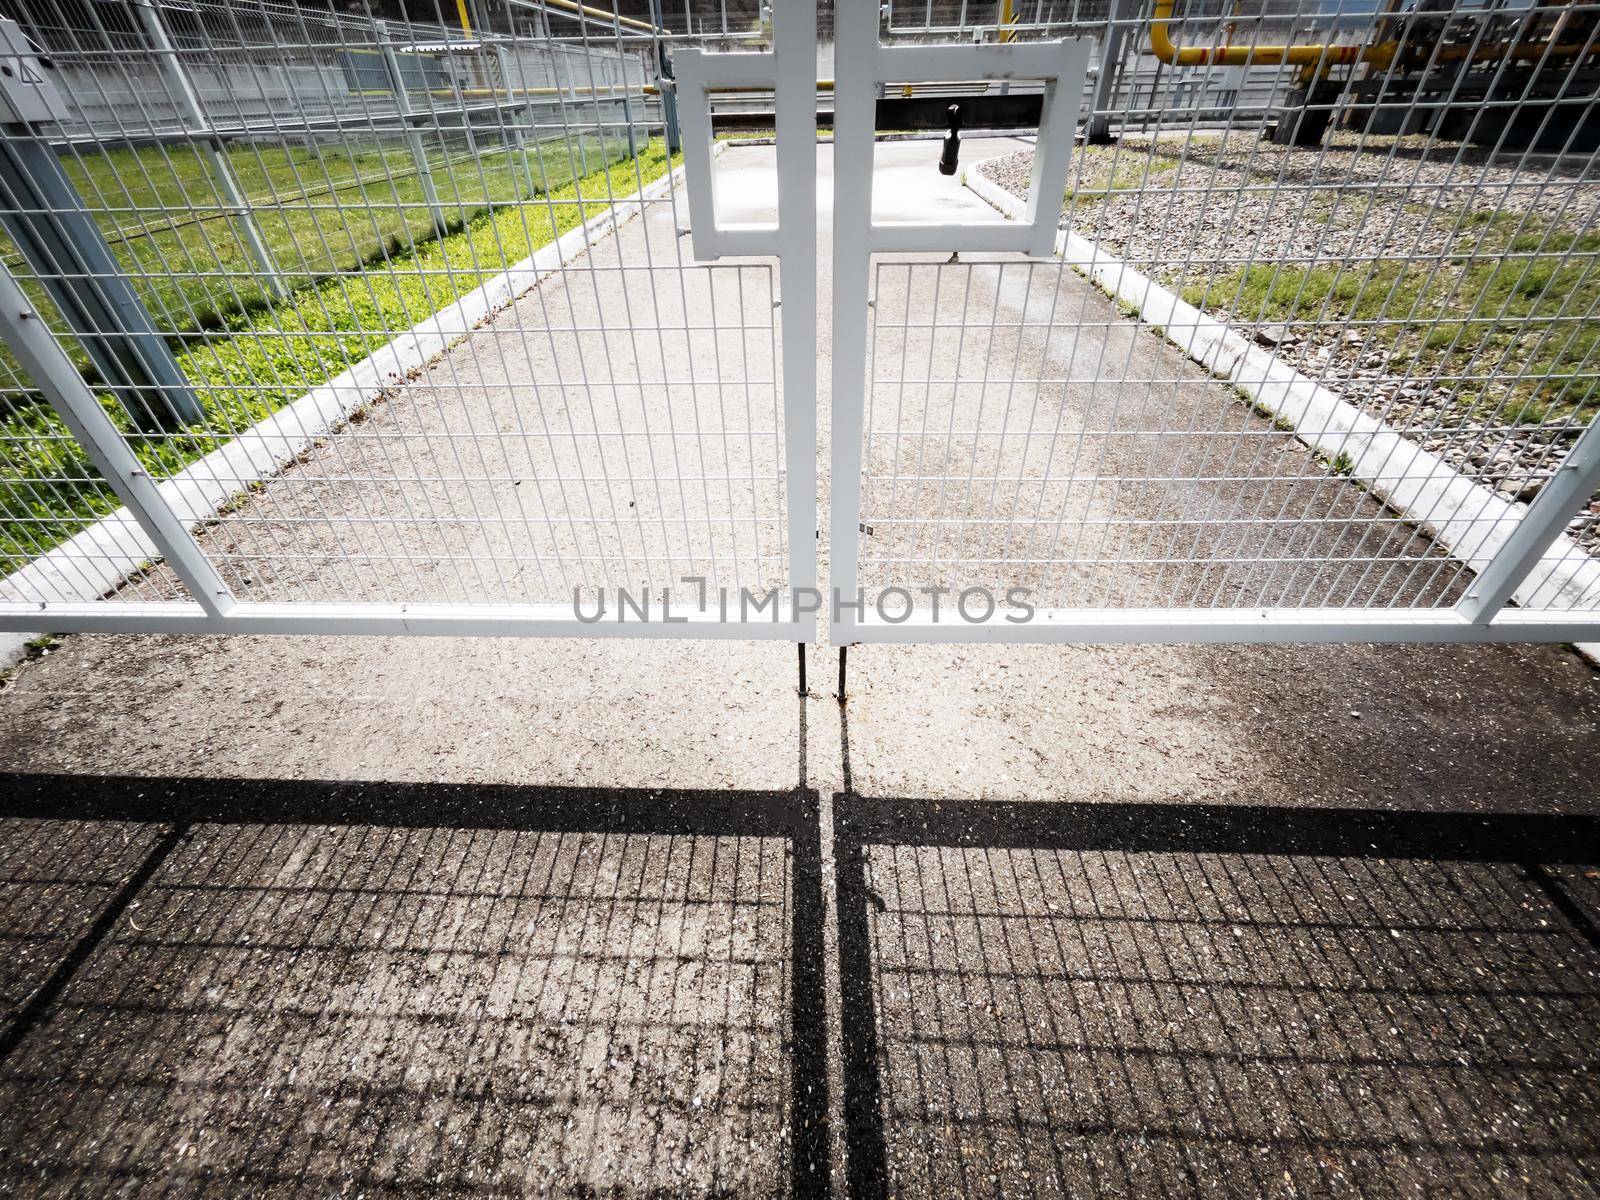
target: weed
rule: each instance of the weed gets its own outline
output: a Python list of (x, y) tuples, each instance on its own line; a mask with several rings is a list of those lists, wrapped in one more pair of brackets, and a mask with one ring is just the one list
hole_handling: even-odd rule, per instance
[(0, 671), (0, 690), (4, 690), (13, 684), (24, 668), (30, 663), (53, 652), (60, 643), (65, 635), (54, 633), (41, 633), (25, 642), (22, 656), (19, 661)]
[(1358, 328), (1364, 348), (1384, 354), (1386, 370), (1446, 383), (1470, 410), (1497, 410), (1507, 419), (1528, 424), (1593, 413), (1600, 395), (1600, 373), (1594, 366), (1600, 347), (1600, 324), (1586, 318), (1600, 302), (1600, 233), (1571, 234), (1546, 227), (1528, 228), (1534, 219), (1510, 214), (1469, 213), (1475, 233), (1444, 263), (1367, 259), (1334, 265), (1254, 264), (1184, 286), (1180, 292), (1189, 303), (1227, 312), (1240, 322), (1278, 322)]

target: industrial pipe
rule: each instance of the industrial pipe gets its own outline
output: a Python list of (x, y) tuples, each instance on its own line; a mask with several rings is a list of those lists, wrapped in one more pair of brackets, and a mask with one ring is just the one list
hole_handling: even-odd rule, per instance
[(1014, 0), (1002, 0), (998, 23), (1000, 27), (997, 36), (997, 40), (1002, 43), (1012, 42), (1015, 38), (1015, 31), (1009, 27), (1016, 23), (1016, 14), (1014, 10)]
[[(1323, 43), (1294, 45), (1263, 45), (1177, 48), (1167, 27), (1174, 10), (1174, 0), (1157, 0), (1150, 26), (1150, 51), (1163, 63), (1181, 66), (1212, 65), (1236, 66), (1289, 64), (1312, 68), (1368, 63), (1383, 69), (1388, 67), (1400, 50), (1400, 41), (1392, 40), (1368, 46)], [(1436, 57), (1439, 62), (1463, 61), (1489, 62), (1507, 58), (1524, 61), (1550, 58), (1588, 57), (1600, 52), (1600, 46), (1590, 43), (1551, 44), (1535, 42), (1522, 42), (1515, 45), (1467, 46), (1447, 46), (1437, 50)]]
[(1327, 44), (1226, 46), (1218, 47), (1177, 47), (1170, 36), (1168, 24), (1173, 14), (1174, 0), (1157, 0), (1150, 26), (1150, 45), (1152, 53), (1163, 63), (1180, 66), (1221, 65), (1229, 66), (1290, 64), (1299, 66), (1344, 65), (1365, 62), (1388, 65), (1398, 45), (1392, 41), (1369, 47)]
[(668, 30), (656, 26), (648, 22), (620, 15), (607, 10), (575, 2), (575, 0), (540, 0), (541, 6), (562, 10), (568, 13), (655, 34), (667, 34)]

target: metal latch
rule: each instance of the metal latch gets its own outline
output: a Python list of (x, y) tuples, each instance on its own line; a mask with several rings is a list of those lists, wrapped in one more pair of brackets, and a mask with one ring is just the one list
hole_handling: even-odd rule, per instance
[(960, 140), (959, 133), (961, 126), (961, 110), (959, 105), (953, 104), (948, 107), (946, 115), (948, 132), (943, 141), (942, 151), (938, 166), (940, 174), (950, 177), (956, 173), (958, 165)]
[[(868, 252), (1019, 252), (1043, 258), (1053, 253), (1091, 47), (1088, 38), (1055, 41), (982, 45), (878, 45), (865, 65), (850, 59), (855, 72), (866, 66), (869, 78), (852, 77), (844, 100), (836, 88), (836, 105), (861, 104), (862, 92), (884, 83), (935, 83), (952, 80), (992, 81), (1006, 85), (1039, 80), (1043, 88), (1039, 123), (1024, 215), (1017, 221), (950, 222), (930, 221), (872, 221), (867, 230)], [(938, 167), (943, 175), (957, 174), (962, 112), (953, 104), (947, 114), (951, 126)], [(859, 127), (859, 113), (836, 114), (836, 130), (842, 123)]]

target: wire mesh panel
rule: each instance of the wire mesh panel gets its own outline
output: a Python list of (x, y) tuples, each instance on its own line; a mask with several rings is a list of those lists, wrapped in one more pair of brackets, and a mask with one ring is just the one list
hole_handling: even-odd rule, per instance
[(1347, 605), (1393, 590), (1413, 602), (1446, 603), (1467, 569), (1306, 450), (1291, 431), (1276, 428), (1178, 352), (1141, 333), (1102, 295), (1060, 266), (1035, 261), (880, 265), (876, 271), (862, 548), (863, 583), (869, 587), (982, 587), (998, 595), (1021, 585), (1048, 608), (1153, 605)]
[[(598, 245), (560, 290), (545, 285), (495, 317), (385, 401), (356, 416), (340, 436), (321, 440), (251, 502), (222, 513), (207, 541), (208, 552), (239, 596), (272, 601), (362, 599), (438, 603), (570, 601), (576, 585), (590, 612), (599, 595), (639, 589), (639, 581), (702, 576), (722, 586), (780, 587), (785, 575), (772, 273), (768, 266), (687, 268), (671, 274), (669, 290), (654, 269), (615, 262), (625, 243)], [(499, 402), (507, 394), (526, 397), (515, 407)]]
[[(672, 47), (725, 40), (771, 46), (772, 26), (723, 5), (635, 15), (631, 6), (510, 5), (487, 27), (382, 20), (382, 13), (269, 3), (156, 5), (29, 0), (18, 7), (10, 60), (45, 79), (0, 144), (1, 258), (25, 305), (46, 323), (72, 369), (34, 368), (22, 349), (0, 361), (0, 603), (36, 622), (42, 608), (199, 600), (213, 617), (271, 606), (363, 606), (515, 609), (525, 617), (616, 613), (622, 593), (648, 606), (689, 576), (709, 593), (768, 595), (790, 583), (780, 273), (772, 257), (724, 265), (697, 264), (679, 230), (688, 221), (666, 80)], [(133, 487), (173, 519), (171, 538), (197, 544), (192, 573), (145, 526)], [(125, 469), (105, 462), (61, 410), (59, 388), (85, 389), (78, 420), (100, 430)], [(767, 636), (793, 633), (766, 610)], [(808, 284), (792, 310), (814, 311)]]
[[(1284, 621), (1316, 636), (1365, 635), (1384, 620), (1417, 633), (1561, 616), (1568, 634), (1600, 625), (1600, 475), (1595, 306), (1600, 297), (1599, 5), (1377, 6), (1318, 2), (1260, 4), (893, 5), (874, 31), (885, 47), (956, 35), (1004, 41), (1092, 36), (1096, 49), (1052, 260), (967, 252), (996, 218), (1024, 219), (1035, 146), (968, 138), (963, 149), (967, 205), (950, 198), (949, 254), (877, 255), (859, 301), (871, 305), (861, 363), (841, 366), (844, 394), (860, 389), (860, 500), (851, 552), (871, 637), (923, 637), (941, 599), (975, 587), (999, 598), (1015, 587), (1061, 631), (1231, 629)], [(896, 588), (887, 618), (870, 600)], [(881, 249), (866, 235), (845, 254)]]

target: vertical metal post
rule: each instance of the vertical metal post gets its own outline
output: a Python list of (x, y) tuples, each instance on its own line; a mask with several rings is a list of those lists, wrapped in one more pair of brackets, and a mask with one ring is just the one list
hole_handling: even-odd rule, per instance
[(137, 9), (174, 103), (199, 140), (217, 190), (235, 218), (241, 240), (273, 296), (280, 300), (288, 296), (288, 290), (264, 240), (248, 200), (228, 163), (225, 144), (209, 125), (187, 72), (152, 0), (140, 0)]
[(205, 413), (168, 347), (62, 167), (53, 148), (27, 125), (7, 125), (0, 133), (0, 221), (63, 316), (70, 334), (79, 341), (104, 384), (117, 396), (139, 429), (157, 433), (201, 420)]
[[(512, 82), (511, 63), (504, 46), (497, 42), (493, 47), (500, 74), (501, 87), (497, 90), (497, 103), (502, 103), (504, 116), (496, 123), (509, 131), (511, 140), (507, 153), (523, 158), (524, 174), (531, 184), (531, 173), (527, 170), (526, 157), (527, 153), (526, 140), (522, 121), (528, 110), (525, 103), (520, 113), (513, 105), (515, 90)], [(499, 90), (504, 92), (503, 101), (498, 94)]]
[[(776, 167), (779, 199), (778, 241), (780, 278), (785, 472), (787, 476), (787, 534), (790, 563), (791, 597), (815, 592), (817, 581), (817, 421), (816, 353), (817, 341), (816, 66), (817, 6), (805, 2), (774, 5)], [(815, 639), (815, 614), (811, 614), (801, 636), (806, 642)]]
[(1584, 430), (1549, 482), (1543, 487), (1510, 537), (1494, 555), (1457, 606), (1457, 612), (1474, 623), (1487, 623), (1501, 610), (1585, 502), (1600, 488), (1600, 416)]
[(66, 354), (8, 270), (0, 264), (0, 335), (19, 363), (52, 404), (96, 466), (208, 615), (223, 616), (235, 603), (233, 595), (184, 524), (160, 494), (156, 483), (145, 471)]
[(425, 142), (415, 123), (415, 115), (400, 64), (388, 31), (388, 22), (379, 20), (374, 23), (381, 53), (404, 127), (406, 139), (416, 166), (425, 201), (429, 209), (436, 232), (441, 236), (447, 234), (448, 226), (431, 172), (427, 157)]
[(665, 44), (660, 35), (665, 29), (662, 0), (651, 0), (651, 19), (657, 31), (654, 43), (657, 60), (657, 83), (660, 95), (668, 156), (678, 153), (682, 144), (675, 89), (672, 84), (672, 70)]
[[(1014, 10), (1014, 0), (1002, 0), (998, 17), (997, 41), (1003, 44), (1011, 42), (1015, 39), (1015, 31), (1008, 28), (1016, 22), (1016, 14)], [(998, 90), (1000, 95), (1008, 95), (1010, 90), (1009, 81), (1000, 83)]]
[(116, 394), (138, 428), (155, 433), (203, 419), (203, 409), (90, 213), (66, 174), (45, 130), (67, 120), (66, 107), (55, 84), (48, 60), (38, 58), (16, 21), (0, 18), (0, 225), (9, 233), (66, 322), (69, 333), (81, 343), (104, 384)]
[[(637, 137), (637, 133), (632, 117), (632, 107), (630, 101), (630, 85), (628, 79), (625, 59), (621, 65), (620, 78), (621, 109), (625, 126), (629, 158), (636, 158), (640, 152)], [(602, 162), (609, 162), (608, 155), (604, 150), (604, 137), (602, 133)], [(598, 97), (596, 103), (597, 112), (602, 111)], [(594, 77), (591, 69), (590, 78)]]
[(1125, 11), (1124, 0), (1111, 0), (1105, 28), (1100, 40), (1099, 71), (1096, 79), (1092, 104), (1086, 127), (1086, 143), (1091, 144), (1107, 144), (1111, 142), (1110, 129), (1110, 112), (1115, 100), (1119, 72), (1128, 30), (1128, 25), (1119, 21)]
[[(503, 108), (512, 109), (516, 90), (512, 81), (511, 62), (503, 45), (496, 42), (493, 48), (499, 71), (501, 86), (497, 91), (503, 91)], [(504, 123), (511, 133), (514, 146), (520, 149), (524, 144), (525, 139), (522, 123), (522, 115), (517, 114), (513, 108), (511, 115), (505, 119)], [(524, 102), (524, 114), (527, 106)]]
[[(564, 113), (577, 102), (577, 94), (567, 47), (552, 43), (552, 63), (558, 100), (563, 106)], [(571, 125), (564, 118), (563, 123), (569, 130), (567, 141), (576, 143), (578, 163), (578, 174), (588, 174), (588, 169), (583, 124)], [(602, 132), (602, 152), (604, 136)]]
[(879, 8), (866, 0), (845, 0), (836, 7), (833, 226), (832, 420), (830, 528), (830, 592), (835, 612), (831, 636), (834, 641), (848, 643), (858, 619), (858, 564), (870, 260), (869, 243), (873, 184), (874, 98), (879, 40)]

